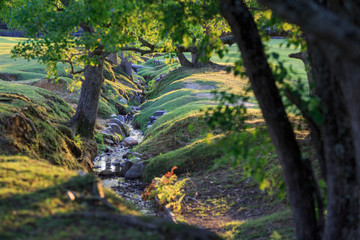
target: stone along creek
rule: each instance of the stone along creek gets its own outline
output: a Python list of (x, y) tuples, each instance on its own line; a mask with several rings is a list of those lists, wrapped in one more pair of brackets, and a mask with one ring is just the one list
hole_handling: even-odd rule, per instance
[(128, 133), (129, 137), (125, 138), (122, 142), (112, 147), (108, 146), (103, 154), (97, 156), (94, 160), (94, 169), (99, 175), (102, 181), (104, 187), (112, 189), (121, 197), (137, 206), (137, 207), (143, 214), (153, 216), (161, 216), (155, 208), (152, 202), (142, 200), (141, 195), (145, 187), (145, 185), (141, 179), (144, 168), (140, 154), (133, 151), (132, 148), (143, 140), (143, 133), (139, 130), (134, 129), (132, 125), (127, 121), (125, 117), (121, 115), (114, 119), (120, 120), (120, 122), (113, 120), (109, 122), (116, 122), (120, 125), (123, 124), (129, 129)]

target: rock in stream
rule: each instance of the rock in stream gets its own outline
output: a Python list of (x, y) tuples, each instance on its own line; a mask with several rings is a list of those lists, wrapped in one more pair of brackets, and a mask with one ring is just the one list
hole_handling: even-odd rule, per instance
[[(152, 202), (142, 200), (141, 195), (146, 185), (140, 179), (145, 168), (141, 161), (141, 154), (131, 151), (132, 144), (122, 144), (112, 148), (108, 147), (105, 152), (94, 159), (94, 170), (98, 173), (102, 180), (104, 187), (111, 188), (116, 191), (118, 195), (137, 206), (139, 210), (145, 214), (145, 215), (156, 216), (157, 214)], [(129, 138), (130, 138), (140, 144), (143, 139), (143, 134), (140, 130), (135, 130), (130, 124), (126, 124), (129, 129)]]

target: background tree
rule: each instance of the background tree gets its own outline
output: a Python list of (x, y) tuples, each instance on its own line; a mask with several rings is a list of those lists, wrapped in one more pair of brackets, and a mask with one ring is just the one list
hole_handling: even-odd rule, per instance
[[(193, 67), (198, 67), (203, 65), (209, 63), (214, 50), (218, 51), (223, 49), (224, 44), (234, 44), (233, 38), (229, 34), (230, 28), (224, 19), (218, 15), (214, 15), (203, 21), (194, 21), (193, 16), (193, 11), (199, 7), (208, 5), (207, 1), (198, 1), (191, 3), (195, 6), (188, 5), (184, 2), (180, 1), (169, 1), (156, 2), (156, 4), (148, 5), (148, 12), (152, 13), (143, 16), (143, 21), (147, 22), (149, 31), (145, 34), (139, 36), (137, 41), (122, 50), (134, 51), (143, 55), (153, 53), (168, 53), (177, 56), (182, 66)], [(182, 28), (173, 28), (163, 22), (175, 23)], [(187, 59), (184, 53), (191, 53), (191, 60)]]
[[(19, 6), (7, 10), (6, 14), (9, 24), (13, 27), (23, 30), (29, 39), (17, 45), (12, 51), (13, 55), (31, 59), (36, 58), (41, 62), (47, 65), (49, 75), (56, 75), (56, 67), (58, 62), (68, 63), (72, 74), (84, 73), (85, 79), (82, 85), (79, 102), (75, 115), (70, 122), (75, 134), (79, 134), (84, 137), (92, 137), (96, 118), (101, 87), (104, 80), (103, 75), (103, 67), (104, 61), (109, 54), (118, 51), (127, 44), (136, 41), (136, 34), (147, 26), (139, 22), (141, 13), (145, 11), (143, 1), (130, 0), (126, 1), (74, 0), (31, 0), (29, 1), (21, 1)], [(73, 35), (81, 28), (85, 32), (78, 37)]]

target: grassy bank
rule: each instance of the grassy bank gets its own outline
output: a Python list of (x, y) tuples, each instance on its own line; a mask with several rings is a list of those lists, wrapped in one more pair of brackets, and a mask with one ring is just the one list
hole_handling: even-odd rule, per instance
[[(86, 141), (74, 136), (67, 123), (74, 114), (79, 93), (79, 85), (73, 93), (67, 90), (72, 79), (62, 76), (57, 84), (46, 79), (45, 67), (35, 61), (11, 60), (10, 49), (21, 39), (9, 38), (0, 38), (0, 223), (0, 239), (117, 239), (121, 238), (130, 239), (219, 239), (216, 235), (190, 226), (173, 224), (156, 218), (143, 216), (135, 207), (119, 198), (116, 193), (108, 189), (103, 189), (97, 177), (86, 172), (91, 170), (91, 158), (96, 152), (96, 141)], [(102, 89), (99, 111), (100, 117), (109, 117), (111, 114), (130, 111), (129, 106), (120, 102), (119, 98), (126, 98), (130, 104), (135, 103), (131, 98), (139, 91), (138, 87), (116, 67), (107, 65), (105, 71), (106, 80)]]
[[(135, 121), (140, 128), (145, 131), (145, 140), (136, 150), (142, 153), (146, 160), (147, 164), (144, 177), (146, 181), (163, 175), (174, 166), (178, 167), (174, 173), (190, 175), (191, 183), (186, 191), (189, 196), (195, 199), (186, 201), (181, 212), (176, 215), (181, 221), (213, 230), (228, 239), (294, 239), (294, 233), (291, 213), (285, 203), (287, 199), (276, 188), (284, 189), (281, 179), (281, 169), (274, 150), (265, 131), (261, 136), (255, 134), (255, 129), (263, 129), (265, 124), (252, 93), (245, 90), (249, 87), (247, 78), (235, 77), (231, 74), (227, 74), (221, 67), (183, 68), (176, 63), (167, 66), (163, 61), (156, 65), (153, 60), (149, 60), (139, 72), (149, 83), (148, 101), (142, 105), (142, 112), (135, 116)], [(218, 103), (212, 93), (214, 90), (241, 95), (247, 94), (249, 100), (247, 112), (248, 118), (246, 122), (250, 127), (248, 131), (249, 139), (245, 139), (247, 134), (243, 134), (239, 143), (231, 142), (232, 137), (223, 132), (214, 132), (210, 136), (207, 125), (204, 119), (204, 110), (210, 107), (215, 107)], [(296, 50), (278, 46), (284, 40), (271, 40), (268, 44), (270, 52), (276, 52), (279, 56), (278, 60), (284, 62), (286, 68), (293, 68), (293, 79), (299, 79), (306, 84), (306, 73), (302, 62), (287, 56)], [(240, 55), (235, 45), (234, 46), (229, 48), (229, 54), (222, 60), (215, 56), (211, 60), (219, 64), (233, 65)], [(239, 144), (239, 148), (247, 146), (250, 150), (236, 161), (230, 157), (228, 148), (224, 147)], [(148, 127), (149, 118), (158, 110), (166, 110), (166, 114), (158, 118), (155, 123)], [(233, 162), (238, 162), (234, 170), (229, 163)], [(302, 136), (307, 135), (305, 131), (296, 133)], [(276, 59), (269, 59), (274, 64)], [(269, 197), (268, 192), (274, 194)]]
[(181, 239), (192, 238), (196, 236), (200, 239), (218, 239), (215, 235), (189, 226), (173, 224), (169, 222), (149, 217), (145, 217), (132, 206), (122, 200), (113, 192), (107, 189), (103, 190), (96, 177), (90, 174), (79, 176), (76, 172), (25, 157), (16, 156), (4, 157), (0, 156), (0, 238), (5, 239), (90, 239), (138, 239)]

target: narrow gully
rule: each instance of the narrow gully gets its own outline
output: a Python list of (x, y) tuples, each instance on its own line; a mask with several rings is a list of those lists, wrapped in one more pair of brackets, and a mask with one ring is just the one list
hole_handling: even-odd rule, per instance
[[(141, 196), (142, 193), (146, 185), (141, 179), (127, 179), (124, 177), (120, 177), (120, 173), (126, 162), (130, 161), (138, 163), (142, 162), (140, 154), (133, 152), (131, 148), (125, 147), (122, 144), (115, 147), (107, 147), (108, 151), (103, 153), (95, 158), (93, 162), (95, 172), (100, 173), (106, 171), (108, 176), (103, 176), (99, 175), (105, 188), (112, 188), (119, 196), (135, 205), (144, 215), (151, 216), (160, 216), (163, 215), (159, 212), (151, 201), (144, 201)], [(129, 129), (129, 135), (140, 143), (143, 141), (143, 133), (139, 130), (134, 129), (132, 125), (128, 123), (125, 123)], [(128, 158), (132, 155), (131, 159)]]

